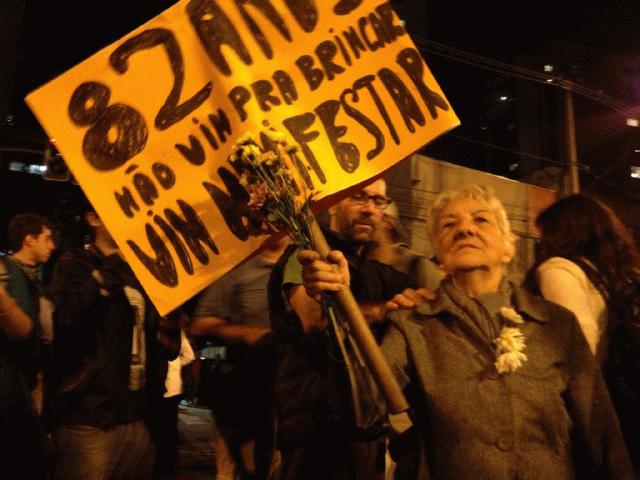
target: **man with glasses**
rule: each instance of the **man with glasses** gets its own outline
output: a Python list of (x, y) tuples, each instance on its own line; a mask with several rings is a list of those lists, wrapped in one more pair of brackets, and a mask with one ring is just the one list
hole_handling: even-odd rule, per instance
[[(302, 269), (294, 250), (290, 249), (275, 267), (270, 284), (270, 303), (272, 326), (279, 339), (276, 393), (278, 413), (278, 445), (282, 455), (280, 479), (383, 479), (386, 425), (378, 394), (370, 383), (349, 340), (339, 326), (341, 320), (332, 318), (327, 307), (327, 297), (308, 295), (303, 285)], [(368, 252), (375, 246), (373, 239), (388, 203), (385, 180), (377, 179), (329, 209), (329, 222), (325, 235), (332, 250), (341, 250), (349, 264), (351, 289), (367, 320), (372, 323), (382, 318), (382, 304), (408, 287), (408, 276), (386, 265), (367, 259)]]
[(384, 180), (379, 180), (361, 190), (355, 192), (344, 200), (329, 209), (329, 227), (332, 232), (338, 233), (355, 244), (359, 250), (372, 242), (375, 229), (382, 219), (384, 211), (392, 201), (383, 194), (386, 190)]

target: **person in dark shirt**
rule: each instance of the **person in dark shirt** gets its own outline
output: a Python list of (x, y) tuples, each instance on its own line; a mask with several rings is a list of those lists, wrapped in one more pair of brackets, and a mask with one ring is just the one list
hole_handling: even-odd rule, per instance
[(100, 218), (90, 210), (85, 217), (94, 234), (94, 242), (85, 250), (71, 251), (63, 254), (54, 270), (51, 283), (51, 294), (56, 308), (54, 316), (55, 339), (53, 352), (54, 376), (51, 380), (51, 410), (54, 427), (53, 436), (58, 455), (55, 477), (62, 479), (143, 479), (151, 477), (154, 458), (154, 447), (144, 420), (151, 401), (158, 401), (162, 398), (167, 361), (159, 361), (175, 358), (179, 351), (179, 326), (176, 318), (162, 319), (148, 299)]
[[(379, 395), (366, 372), (362, 371), (353, 346), (331, 319), (322, 296), (307, 294), (302, 281), (302, 267), (294, 249), (288, 249), (275, 268), (270, 281), (270, 305), (272, 326), (278, 338), (278, 352), (276, 394), (278, 426), (278, 446), (282, 455), (280, 479), (362, 479), (372, 480), (384, 478), (384, 462), (386, 425), (383, 406), (379, 403)], [(382, 318), (382, 304), (408, 287), (408, 276), (388, 266), (366, 258), (373, 245), (373, 234), (390, 200), (386, 196), (386, 186), (384, 180), (375, 180), (329, 209), (329, 231), (325, 232), (330, 248), (342, 251), (349, 264), (352, 291), (368, 321), (374, 323)]]

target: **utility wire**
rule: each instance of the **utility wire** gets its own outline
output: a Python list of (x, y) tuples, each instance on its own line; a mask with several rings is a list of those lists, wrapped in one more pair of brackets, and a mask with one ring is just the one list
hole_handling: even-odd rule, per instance
[[(448, 132), (443, 135), (446, 136), (458, 139), (466, 142), (478, 144), (494, 149), (526, 157), (529, 157), (541, 161), (566, 167), (566, 162), (552, 159), (545, 157), (520, 151), (473, 139), (464, 136), (458, 135)], [(588, 165), (578, 162), (577, 165), (580, 170), (587, 172), (591, 169)]]
[(600, 103), (625, 116), (632, 110), (631, 106), (606, 94), (600, 90), (595, 90), (560, 76), (540, 72), (519, 66), (453, 47), (419, 36), (411, 36), (417, 46), (430, 53), (460, 62), (495, 72), (550, 86), (556, 86), (588, 98)]
[[(633, 111), (632, 107), (617, 99), (606, 94), (601, 90), (595, 90), (560, 76), (545, 72), (544, 73), (533, 70), (446, 45), (417, 35), (412, 37), (417, 47), (422, 50), (451, 60), (505, 75), (550, 86), (555, 86), (570, 91), (599, 103), (628, 118)], [(634, 200), (640, 200), (640, 196), (624, 189), (604, 178), (622, 161), (618, 159), (601, 175), (594, 174), (588, 165), (581, 163), (577, 164), (580, 170), (590, 175), (594, 179), (586, 189), (592, 188), (598, 182), (603, 183)], [(566, 162), (559, 161), (472, 139), (448, 133), (447, 135), (468, 142), (481, 144), (487, 147), (537, 159), (566, 167)]]

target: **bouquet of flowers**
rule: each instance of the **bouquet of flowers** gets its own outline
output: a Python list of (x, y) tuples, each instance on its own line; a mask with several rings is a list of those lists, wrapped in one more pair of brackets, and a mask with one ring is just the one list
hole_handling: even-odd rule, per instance
[[(232, 149), (230, 162), (240, 177), (239, 182), (250, 197), (247, 206), (250, 222), (266, 234), (279, 232), (288, 234), (301, 248), (314, 249), (325, 259), (330, 250), (310, 208), (315, 193), (309, 190), (308, 173), (296, 156), (297, 147), (287, 144), (284, 134), (271, 128), (260, 134), (261, 147), (250, 133), (246, 133), (237, 140)], [(329, 319), (329, 328), (341, 354), (351, 385), (352, 402), (357, 424), (363, 424), (373, 420), (374, 416), (365, 414), (365, 403), (376, 396), (372, 390), (370, 395), (361, 395), (361, 391), (373, 387), (372, 380), (376, 383), (386, 399), (391, 412), (396, 413), (406, 410), (408, 405), (350, 290), (346, 288), (324, 299), (323, 305)], [(338, 309), (342, 315), (335, 315)]]
[(303, 173), (299, 171), (302, 164), (295, 159), (297, 146), (288, 144), (283, 133), (271, 128), (260, 134), (264, 148), (260, 147), (251, 133), (247, 133), (240, 137), (233, 146), (229, 161), (240, 175), (239, 181), (249, 196), (248, 210), (252, 221), (262, 225), (262, 231), (267, 234), (278, 232), (288, 233), (296, 243), (310, 249), (312, 245), (310, 226), (314, 217), (310, 207), (313, 196), (302, 179)]

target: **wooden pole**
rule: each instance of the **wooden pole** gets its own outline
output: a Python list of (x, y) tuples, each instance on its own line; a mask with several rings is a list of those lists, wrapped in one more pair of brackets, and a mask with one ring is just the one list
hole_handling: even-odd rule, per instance
[(570, 86), (564, 90), (565, 118), (565, 122), (566, 128), (565, 137), (567, 157), (567, 166), (566, 185), (565, 189), (568, 194), (575, 194), (580, 192), (577, 156), (575, 125), (575, 119), (573, 97), (573, 93)]
[[(362, 353), (368, 368), (386, 400), (390, 413), (399, 413), (405, 411), (409, 408), (408, 403), (368, 325), (350, 289), (344, 288), (335, 294), (338, 305), (349, 326), (354, 339)], [(314, 247), (324, 260), (329, 253), (330, 248), (318, 224), (313, 217), (310, 227), (311, 236)]]

